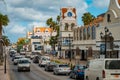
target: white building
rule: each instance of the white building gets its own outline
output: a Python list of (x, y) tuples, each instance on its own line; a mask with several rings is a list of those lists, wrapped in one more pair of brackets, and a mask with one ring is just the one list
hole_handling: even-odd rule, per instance
[[(110, 4), (107, 12), (101, 15), (99, 15), (97, 19), (91, 24), (86, 26), (80, 27), (74, 29), (74, 36), (73, 41), (74, 49), (76, 49), (75, 53), (81, 57), (81, 59), (91, 58), (100, 57), (100, 55), (106, 55), (106, 57), (120, 57), (120, 35), (119, 37), (120, 31), (120, 0), (110, 0)], [(105, 33), (105, 27), (107, 28)], [(105, 49), (105, 43), (106, 45), (106, 50)], [(105, 50), (106, 52), (105, 54)]]
[(54, 36), (58, 33), (54, 31), (50, 28), (46, 27), (41, 27), (35, 26), (33, 29), (33, 30), (31, 38), (31, 51), (34, 52), (41, 52), (39, 53), (47, 52), (51, 50), (51, 46), (49, 44), (49, 40), (51, 36)]
[(65, 8), (61, 8), (60, 11), (60, 30), (59, 43), (60, 47), (61, 45), (61, 50), (59, 50), (58, 57), (62, 57), (67, 58), (69, 54), (69, 49), (72, 49), (72, 45), (68, 45), (71, 43), (72, 43), (73, 37), (73, 28), (77, 27), (77, 24), (76, 19), (77, 21), (76, 9), (73, 7), (63, 7)]

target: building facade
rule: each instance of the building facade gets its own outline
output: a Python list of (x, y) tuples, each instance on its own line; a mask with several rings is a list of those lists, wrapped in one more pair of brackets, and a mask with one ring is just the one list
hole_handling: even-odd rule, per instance
[[(103, 21), (100, 25), (101, 26), (97, 28), (97, 33), (96, 33), (97, 35), (96, 40), (96, 44), (97, 48), (100, 48), (101, 46), (101, 44), (105, 44), (104, 39), (104, 38), (102, 39), (100, 38), (100, 34), (102, 31), (104, 35), (105, 33), (105, 26), (108, 30), (106, 37), (106, 53), (107, 57), (111, 57), (115, 58), (113, 57), (117, 58), (120, 57), (120, 35), (119, 37), (120, 31), (120, 0), (110, 0), (110, 2), (108, 10), (105, 14)], [(112, 35), (107, 34), (109, 33)], [(105, 37), (105, 35), (103, 36)]]
[(119, 37), (120, 31), (119, 32), (120, 28), (120, 0), (110, 0), (110, 2), (109, 7), (107, 12), (98, 16), (93, 22), (92, 24), (86, 26), (78, 27), (74, 29), (74, 36), (73, 41), (74, 49), (76, 49), (75, 53), (77, 54), (74, 56), (79, 55), (80, 59), (81, 59), (85, 60), (83, 59), (93, 58), (97, 58), (101, 56), (99, 55), (104, 55), (104, 57), (107, 57), (116, 58), (120, 57), (120, 35)]
[(33, 29), (32, 36), (30, 33), (29, 36), (31, 40), (31, 45), (30, 43), (31, 47), (31, 51), (34, 52), (38, 52), (43, 53), (52, 51), (51, 50), (51, 46), (49, 44), (49, 40), (51, 36), (54, 36), (58, 33), (52, 30), (52, 29), (47, 27), (43, 27), (35, 26)]
[(62, 48), (59, 50), (58, 57), (68, 58), (69, 55), (71, 55), (70, 52), (72, 49), (72, 45), (71, 44), (73, 40), (73, 30), (76, 26), (77, 28), (77, 23), (76, 19), (77, 21), (76, 9), (73, 7), (63, 7), (65, 8), (61, 8), (60, 11), (60, 29), (59, 42), (59, 46)]

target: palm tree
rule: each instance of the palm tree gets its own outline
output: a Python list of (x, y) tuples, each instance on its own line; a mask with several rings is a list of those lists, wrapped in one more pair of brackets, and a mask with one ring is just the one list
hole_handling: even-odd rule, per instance
[(87, 12), (88, 13), (84, 13), (82, 17), (82, 22), (83, 20), (84, 25), (87, 25), (91, 23), (95, 18), (91, 13)]
[(60, 16), (58, 14), (57, 18), (57, 22), (59, 25), (60, 20)]
[(1, 26), (7, 26), (9, 22), (8, 16), (6, 15), (4, 15), (0, 13), (0, 37), (2, 37), (2, 31), (3, 27)]
[[(2, 15), (4, 14), (0, 13), (0, 40), (2, 37), (2, 33), (3, 27), (1, 26), (7, 26), (9, 21), (8, 16), (6, 15)], [(0, 62), (3, 62), (3, 44), (4, 43), (0, 42)]]
[(2, 38), (6, 46), (9, 46), (10, 45), (10, 41), (8, 37), (6, 36), (2, 36)]

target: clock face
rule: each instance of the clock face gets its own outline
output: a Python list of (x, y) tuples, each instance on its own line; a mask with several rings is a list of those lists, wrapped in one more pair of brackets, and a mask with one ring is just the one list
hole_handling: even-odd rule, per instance
[(67, 13), (68, 17), (71, 17), (73, 15), (71, 14), (73, 13), (69, 12)]

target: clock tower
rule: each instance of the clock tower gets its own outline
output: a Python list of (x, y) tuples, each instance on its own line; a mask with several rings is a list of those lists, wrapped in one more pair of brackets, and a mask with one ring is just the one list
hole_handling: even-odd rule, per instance
[(68, 44), (72, 44), (70, 45), (72, 46), (73, 36), (73, 29), (77, 27), (77, 20), (76, 9), (73, 7), (64, 7), (60, 9), (60, 33), (59, 31), (60, 36), (58, 37), (60, 37), (60, 41), (61, 43), (59, 44), (63, 45), (61, 47), (62, 52), (58, 55), (61, 56), (63, 56), (65, 58), (67, 55), (68, 57), (68, 53), (70, 48), (72, 49), (72, 47), (69, 47), (71, 46)]

